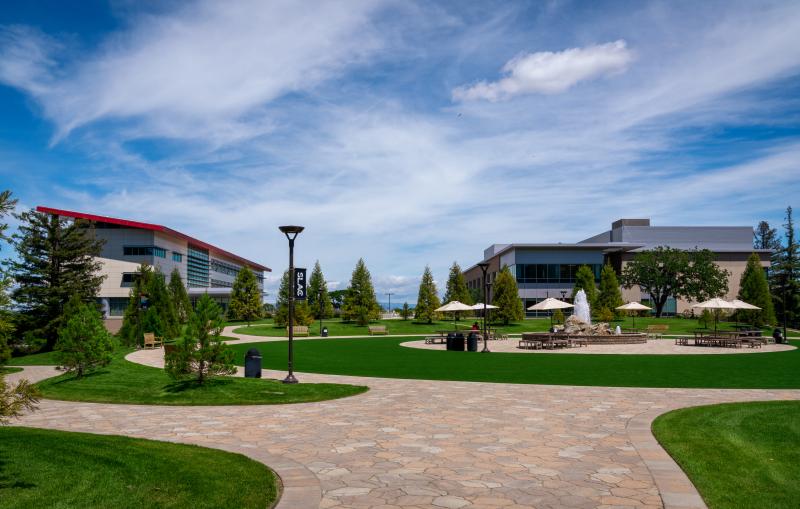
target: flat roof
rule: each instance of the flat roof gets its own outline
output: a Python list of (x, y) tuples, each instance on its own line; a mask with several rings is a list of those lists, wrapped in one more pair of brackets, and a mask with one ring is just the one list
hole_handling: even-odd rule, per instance
[(44, 213), (81, 219), (96, 222), (101, 222), (123, 226), (131, 228), (149, 230), (163, 233), (180, 238), (198, 246), (209, 250), (209, 252), (229, 257), (242, 263), (262, 271), (271, 272), (270, 268), (239, 256), (220, 248), (162, 225), (135, 221), (91, 214), (87, 213), (65, 210), (42, 206), (37, 206), (36, 211)]

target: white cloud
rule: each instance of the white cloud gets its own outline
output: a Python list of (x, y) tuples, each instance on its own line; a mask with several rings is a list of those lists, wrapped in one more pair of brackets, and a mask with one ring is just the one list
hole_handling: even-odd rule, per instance
[(582, 81), (625, 71), (633, 58), (633, 54), (628, 48), (624, 39), (609, 43), (578, 48), (572, 48), (557, 52), (539, 52), (519, 55), (505, 64), (502, 71), (508, 76), (496, 82), (480, 82), (471, 86), (459, 87), (453, 90), (453, 99), (461, 101), (487, 100), (496, 101), (511, 98), (518, 95), (539, 93), (544, 94), (552, 94), (562, 92)]

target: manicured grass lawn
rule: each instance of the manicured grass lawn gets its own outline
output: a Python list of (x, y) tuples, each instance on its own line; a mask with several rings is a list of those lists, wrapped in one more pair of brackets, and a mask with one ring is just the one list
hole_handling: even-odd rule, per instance
[[(385, 325), (391, 335), (414, 334), (429, 334), (441, 330), (453, 330), (453, 320), (436, 321), (432, 324), (414, 322), (413, 320), (379, 320), (371, 325)], [(669, 318), (636, 318), (636, 328), (642, 328), (654, 324), (669, 324), (668, 334), (691, 334), (699, 325), (697, 319)], [(520, 322), (513, 322), (508, 325), (495, 324), (491, 326), (507, 334), (519, 334), (523, 332), (539, 332), (548, 330), (550, 326), (550, 319), (531, 319)], [(367, 326), (361, 326), (336, 320), (323, 320), (323, 326), (328, 327), (330, 336), (344, 336), (367, 335), (368, 331)], [(233, 330), (237, 333), (259, 336), (278, 337), (286, 336), (286, 328), (273, 325), (271, 321), (249, 327), (244, 326)], [(459, 329), (468, 329), (477, 319), (463, 319), (456, 323)], [(623, 320), (612, 322), (612, 327), (618, 325), (623, 328), (632, 326), (630, 317)], [(313, 335), (319, 335), (319, 322), (314, 322), (309, 328), (309, 332)], [(729, 330), (733, 329), (733, 323), (723, 322), (717, 327), (721, 330)]]
[(659, 417), (653, 422), (653, 432), (658, 440), (688, 475), (711, 509), (744, 508), (796, 508), (800, 500), (800, 401), (777, 401), (706, 406), (673, 411)]
[(111, 508), (212, 508), (229, 507), (262, 509), (272, 505), (278, 496), (277, 478), (269, 468), (244, 456), (207, 448), (138, 439), (17, 427), (2, 427), (0, 433), (0, 508)]
[(8, 366), (17, 366), (40, 365), (56, 365), (58, 364), (55, 359), (55, 352), (50, 352), (33, 354), (17, 357), (12, 357), (7, 363)]
[(366, 391), (368, 387), (338, 384), (308, 384), (286, 385), (274, 380), (221, 377), (213, 379), (200, 386), (193, 382), (177, 382), (168, 377), (163, 370), (128, 362), (123, 357), (131, 350), (120, 350), (115, 355), (112, 363), (78, 380), (71, 374), (66, 374), (39, 382), (37, 386), (45, 398), (61, 400), (135, 404), (192, 405), (224, 405), (279, 404), (309, 402), (333, 399), (359, 394)]
[(23, 370), (21, 368), (11, 367), (0, 367), (0, 374), (8, 374), (18, 372)]
[[(421, 338), (380, 338), (358, 339), (330, 338), (295, 342), (295, 369), (299, 372), (306, 372), (396, 378), (596, 386), (754, 388), (800, 388), (800, 349), (785, 352), (718, 355), (625, 355), (482, 353), (436, 351), (402, 347), (400, 343)], [(237, 361), (241, 366), (245, 351), (254, 347), (260, 349), (266, 368), (286, 369), (287, 341), (276, 341), (267, 343), (230, 345), (237, 353)]]

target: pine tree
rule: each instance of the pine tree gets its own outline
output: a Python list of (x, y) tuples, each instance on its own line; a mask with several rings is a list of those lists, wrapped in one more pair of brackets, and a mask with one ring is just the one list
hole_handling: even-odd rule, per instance
[(615, 309), (623, 304), (620, 288), (616, 273), (610, 264), (605, 264), (602, 269), (598, 294), (596, 298), (595, 305), (598, 311), (607, 311), (603, 313), (604, 317), (608, 316), (609, 312), (616, 316), (620, 313)]
[[(181, 326), (175, 306), (167, 287), (165, 280), (165, 275), (158, 270), (153, 272), (146, 290), (146, 296), (148, 300), (148, 310), (154, 309), (158, 316), (163, 327), (162, 331), (165, 338), (171, 339), (175, 339), (181, 336)], [(145, 329), (145, 332), (152, 332)]]
[[(333, 314), (333, 305), (327, 288), (327, 284), (323, 275), (319, 261), (317, 260), (309, 280), (308, 301), (309, 309), (317, 319), (324, 318), (330, 318)], [(322, 297), (320, 302), (320, 292)]]
[(107, 365), (111, 360), (114, 347), (113, 339), (104, 326), (101, 314), (94, 305), (88, 305), (80, 300), (79, 296), (74, 296), (64, 308), (64, 315), (58, 333), (58, 338), (55, 348), (57, 362), (69, 372), (74, 372), (77, 378), (81, 378), (85, 373), (98, 367)]
[(19, 309), (19, 333), (30, 333), (46, 340), (45, 349), (52, 349), (58, 337), (58, 328), (64, 307), (71, 296), (76, 294), (84, 302), (94, 301), (104, 277), (99, 275), (102, 265), (96, 257), (100, 254), (103, 242), (95, 238), (93, 224), (82, 220), (70, 220), (54, 215), (32, 211), (14, 215), (20, 222), (19, 230), (13, 237), (18, 259), (6, 262), (10, 275), (18, 285), (11, 294)]
[(508, 267), (504, 265), (498, 274), (493, 286), (493, 291), (491, 303), (499, 308), (492, 311), (493, 316), (507, 325), (512, 321), (524, 320), (524, 308), (520, 298), (516, 279)]
[[(453, 262), (449, 273), (444, 301), (449, 302), (455, 300), (467, 305), (474, 304), (471, 293), (468, 288), (463, 274), (457, 262)], [(455, 313), (457, 321), (463, 316), (463, 311)]]
[(775, 323), (775, 317), (774, 308), (768, 285), (767, 279), (758, 254), (754, 253), (749, 257), (745, 270), (742, 275), (740, 283), (740, 287), (738, 298), (743, 301), (761, 308), (760, 310), (745, 311), (740, 313), (756, 327)]
[[(133, 285), (129, 293), (129, 301), (123, 316), (123, 323), (118, 335), (123, 345), (128, 346), (143, 345), (143, 323), (146, 310), (144, 307), (149, 280), (153, 277), (153, 270), (148, 264), (142, 264), (137, 269), (133, 279)], [(152, 327), (152, 319), (150, 323)]]
[(785, 317), (787, 324), (797, 324), (800, 319), (800, 274), (800, 247), (797, 242), (793, 220), (793, 207), (787, 207), (786, 214), (786, 223), (784, 223), (784, 244), (777, 253), (770, 272), (771, 276), (770, 281), (779, 322), (783, 322)]
[(240, 269), (234, 281), (228, 309), (228, 319), (243, 320), (247, 322), (248, 328), (251, 321), (260, 317), (262, 312), (262, 299), (261, 294), (256, 277), (252, 270), (245, 266)]
[(770, 249), (776, 251), (781, 248), (780, 240), (778, 236), (776, 228), (771, 228), (767, 221), (760, 221), (754, 232), (754, 249)]
[(342, 319), (349, 321), (354, 321), (359, 325), (366, 325), (372, 320), (377, 320), (380, 316), (381, 309), (377, 301), (370, 274), (363, 260), (359, 259), (353, 272), (351, 277), (350, 284), (345, 295), (342, 313)]
[(178, 319), (182, 325), (186, 323), (192, 311), (191, 304), (186, 287), (184, 285), (181, 278), (180, 273), (177, 268), (174, 268), (170, 276), (170, 280), (168, 286), (169, 293), (175, 309)]
[(435, 310), (441, 306), (435, 282), (430, 268), (426, 266), (420, 282), (417, 302), (414, 312), (415, 319), (418, 321), (423, 321), (430, 324), (434, 320), (438, 318), (438, 314)]
[(143, 333), (148, 332), (171, 339), (181, 337), (181, 325), (175, 306), (171, 297), (171, 292), (167, 290), (163, 274), (146, 264), (141, 264), (134, 275), (134, 284), (129, 293), (129, 302), (123, 317), (123, 324), (118, 335), (124, 345), (128, 346), (141, 345), (143, 341)]
[[(289, 271), (287, 269), (283, 274), (276, 301), (276, 308), (274, 316), (274, 323), (278, 326), (288, 326), (289, 303), (290, 287)], [(308, 306), (307, 301), (302, 301), (294, 300), (294, 325), (301, 325), (308, 326), (313, 322), (313, 318)]]
[(589, 305), (592, 310), (596, 307), (597, 289), (595, 281), (595, 276), (593, 270), (587, 265), (582, 265), (575, 274), (575, 282), (573, 287), (572, 298), (574, 299), (577, 293), (581, 289), (583, 289), (586, 295)]
[(230, 375), (235, 373), (234, 354), (220, 337), (224, 324), (222, 308), (205, 293), (199, 300), (195, 310), (190, 319), (182, 340), (174, 351), (166, 355), (165, 370), (174, 379), (194, 378), (197, 383), (202, 385), (208, 378), (219, 375)]
[(400, 314), (403, 320), (408, 320), (408, 319), (411, 315), (411, 311), (408, 302), (404, 302), (403, 306), (401, 310)]

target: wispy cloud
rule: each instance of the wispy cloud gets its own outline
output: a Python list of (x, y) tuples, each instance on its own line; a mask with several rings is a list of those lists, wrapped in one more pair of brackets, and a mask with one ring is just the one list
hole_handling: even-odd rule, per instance
[(483, 100), (494, 101), (511, 98), (518, 95), (535, 93), (550, 94), (563, 92), (580, 82), (611, 74), (623, 72), (633, 59), (633, 53), (628, 48), (624, 39), (613, 42), (579, 48), (572, 48), (556, 52), (538, 52), (519, 55), (505, 64), (502, 70), (508, 76), (495, 82), (483, 81), (473, 85), (459, 87), (453, 90), (453, 98), (460, 101)]

